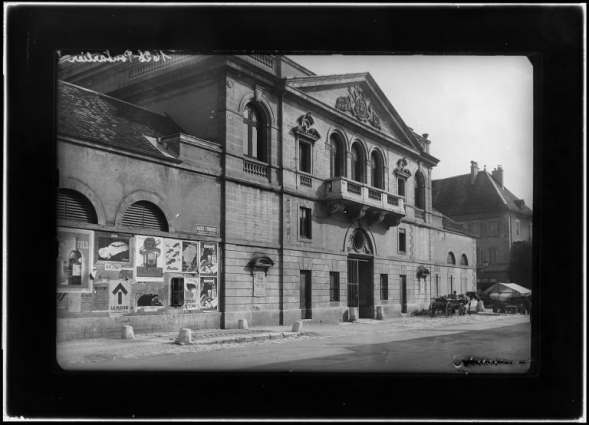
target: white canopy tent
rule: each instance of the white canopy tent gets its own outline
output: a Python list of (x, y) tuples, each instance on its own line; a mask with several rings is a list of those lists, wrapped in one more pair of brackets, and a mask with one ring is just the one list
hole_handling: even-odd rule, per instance
[(483, 292), (484, 293), (494, 300), (497, 301), (505, 302), (514, 297), (518, 297), (531, 295), (532, 291), (526, 288), (521, 286), (514, 283), (504, 283), (498, 282)]

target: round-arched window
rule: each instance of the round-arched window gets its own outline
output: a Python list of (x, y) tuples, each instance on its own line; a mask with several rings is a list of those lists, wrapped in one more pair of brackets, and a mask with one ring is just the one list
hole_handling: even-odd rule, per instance
[(97, 223), (97, 216), (94, 208), (91, 202), (83, 195), (75, 190), (67, 189), (59, 189), (57, 192), (57, 203), (56, 207), (57, 219), (64, 220), (77, 221), (95, 224)]
[(466, 255), (467, 254), (462, 254), (460, 258), (460, 265), (464, 266), (468, 266), (468, 259)]
[(352, 180), (362, 183), (364, 182), (364, 167), (365, 161), (363, 151), (358, 143), (354, 143), (352, 147), (352, 165), (351, 169), (352, 173)]
[(449, 264), (455, 265), (456, 263), (455, 257), (453, 253), (450, 251), (447, 256), (446, 263)]
[(243, 154), (252, 157), (261, 161), (266, 161), (265, 137), (263, 117), (258, 107), (253, 103), (247, 104), (244, 112), (243, 127)]
[(158, 206), (148, 201), (140, 201), (131, 205), (125, 212), (122, 221), (122, 225), (128, 227), (138, 227), (152, 229), (167, 232), (169, 228), (165, 215)]

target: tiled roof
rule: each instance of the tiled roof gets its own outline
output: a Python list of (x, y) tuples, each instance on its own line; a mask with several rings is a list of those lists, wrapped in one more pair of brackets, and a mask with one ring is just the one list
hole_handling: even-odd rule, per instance
[(525, 205), (520, 209), (515, 201), (519, 199), (506, 188), (502, 188), (487, 171), (479, 171), (473, 185), (470, 181), (470, 174), (463, 175), (432, 181), (432, 187), (433, 207), (437, 210), (450, 217), (454, 216), (471, 214), (512, 211), (532, 216), (532, 210)]
[(100, 143), (148, 155), (165, 158), (165, 156), (143, 136), (162, 137), (180, 133), (182, 129), (168, 117), (149, 111), (122, 101), (60, 80), (57, 87), (57, 132), (82, 137), (87, 137)]

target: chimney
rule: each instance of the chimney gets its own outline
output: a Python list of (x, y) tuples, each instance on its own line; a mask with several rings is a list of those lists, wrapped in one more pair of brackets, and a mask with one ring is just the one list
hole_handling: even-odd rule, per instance
[(470, 181), (471, 185), (474, 184), (475, 181), (479, 170), (478, 169), (478, 163), (474, 161), (471, 161), (471, 176)]
[(430, 134), (424, 133), (426, 134), (422, 134), (422, 137), (425, 139), (427, 139), (429, 135)]
[(495, 181), (500, 185), (502, 189), (504, 188), (503, 175), (503, 170), (501, 165), (498, 165), (497, 169), (494, 169), (492, 172), (492, 176)]

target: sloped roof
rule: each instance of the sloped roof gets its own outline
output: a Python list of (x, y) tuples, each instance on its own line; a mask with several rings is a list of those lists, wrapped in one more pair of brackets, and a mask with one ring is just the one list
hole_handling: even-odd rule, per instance
[(141, 108), (106, 95), (89, 90), (60, 80), (57, 86), (57, 132), (70, 135), (89, 138), (103, 144), (157, 157), (164, 158), (168, 157), (147, 140), (145, 136), (157, 138), (184, 132), (171, 118)]
[(466, 235), (471, 237), (476, 238), (476, 235), (470, 233), (461, 225), (452, 220), (448, 217), (444, 215), (442, 215), (442, 225), (444, 229), (449, 230)]
[(432, 189), (433, 207), (448, 216), (453, 216), (480, 213), (511, 211), (532, 216), (532, 210), (525, 205), (520, 209), (516, 202), (518, 198), (507, 189), (500, 186), (487, 171), (478, 171), (474, 184), (470, 183), (470, 174), (463, 175), (432, 181)]

